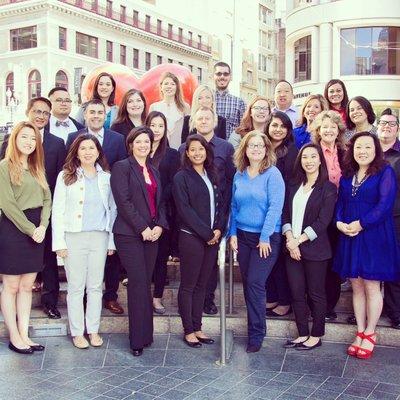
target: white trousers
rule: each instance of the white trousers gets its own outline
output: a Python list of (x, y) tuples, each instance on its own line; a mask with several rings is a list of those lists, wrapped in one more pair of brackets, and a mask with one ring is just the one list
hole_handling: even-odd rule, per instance
[[(80, 336), (84, 334), (85, 325), (85, 321), (87, 334), (98, 333), (100, 324), (102, 304), (102, 289), (106, 257), (109, 237), (107, 232), (92, 231), (90, 232), (66, 233), (66, 241), (68, 254), (64, 262), (68, 286), (67, 293), (67, 304), (69, 323), (71, 336)], [(86, 311), (86, 317), (84, 313), (83, 298), (86, 287), (87, 296)]]

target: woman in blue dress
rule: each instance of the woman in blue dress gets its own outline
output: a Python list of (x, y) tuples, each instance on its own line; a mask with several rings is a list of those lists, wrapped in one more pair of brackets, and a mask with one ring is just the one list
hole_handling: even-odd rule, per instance
[(338, 199), (335, 218), (337, 227), (341, 233), (333, 269), (345, 278), (350, 278), (353, 290), (353, 304), (358, 330), (355, 340), (348, 348), (347, 353), (352, 356), (365, 359), (371, 357), (376, 339), (375, 329), (382, 310), (382, 297), (380, 289), (380, 281), (392, 281), (400, 279), (400, 259), (395, 234), (392, 213), (397, 188), (394, 170), (384, 161), (382, 151), (378, 140), (375, 135), (365, 132), (359, 132), (350, 139), (349, 146), (344, 158), (343, 176), (340, 181)]

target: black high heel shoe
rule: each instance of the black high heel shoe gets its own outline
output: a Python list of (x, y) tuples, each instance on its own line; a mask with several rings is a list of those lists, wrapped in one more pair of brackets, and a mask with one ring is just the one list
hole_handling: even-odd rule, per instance
[(11, 340), (8, 345), (8, 348), (13, 351), (19, 354), (33, 354), (34, 352), (35, 351), (31, 347), (24, 349), (22, 349), (18, 348), (11, 343)]
[(189, 347), (194, 348), (198, 348), (202, 347), (202, 342), (201, 344), (200, 340), (196, 342), (194, 342), (188, 341), (184, 336), (183, 340)]
[(142, 355), (143, 353), (143, 348), (141, 349), (132, 349), (131, 352), (133, 356), (137, 357)]
[(38, 344), (36, 345), (32, 345), (30, 346), (33, 351), (43, 351), (45, 350), (45, 346)]
[(312, 350), (318, 347), (322, 346), (322, 341), (320, 338), (317, 343), (315, 345), (309, 346), (305, 345), (304, 342), (300, 344), (301, 345), (295, 347), (296, 350), (301, 351), (307, 351)]
[(211, 338), (204, 338), (198, 337), (196, 336), (199, 342), (205, 344), (214, 344), (215, 340)]

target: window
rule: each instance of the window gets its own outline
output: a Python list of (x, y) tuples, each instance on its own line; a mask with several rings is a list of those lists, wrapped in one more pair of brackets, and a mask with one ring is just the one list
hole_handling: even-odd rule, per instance
[(266, 7), (262, 5), (260, 5), (259, 10), (259, 21), (265, 24), (272, 26), (273, 22), (273, 15), (272, 10), (270, 10)]
[(137, 49), (133, 49), (133, 68), (139, 68), (139, 50)]
[(145, 30), (148, 31), (150, 30), (150, 26), (151, 18), (149, 15), (146, 15), (145, 20)]
[(183, 62), (178, 62), (178, 64), (183, 66)]
[(37, 47), (37, 30), (36, 26), (31, 26), (29, 27), (19, 28), (10, 30), (10, 38), (11, 50), (19, 50)]
[(113, 42), (109, 41), (106, 41), (106, 60), (109, 62), (113, 62)]
[(300, 39), (294, 43), (295, 57), (295, 82), (299, 82), (311, 79), (311, 35), (309, 35)]
[(120, 20), (121, 22), (125, 22), (126, 20), (126, 6), (121, 5), (120, 8)]
[(158, 55), (157, 56), (157, 65), (163, 64), (162, 63), (162, 56)]
[(192, 44), (193, 37), (193, 33), (190, 31), (188, 32), (189, 40), (189, 46), (193, 45)]
[(59, 70), (56, 75), (55, 80), (55, 86), (58, 87), (62, 87), (68, 90), (68, 78), (65, 72), (61, 70)]
[(139, 19), (139, 15), (138, 11), (134, 10), (133, 13), (133, 24), (134, 26), (138, 26)]
[(98, 57), (98, 38), (92, 36), (77, 32), (76, 35), (76, 53), (96, 58)]
[(106, 5), (106, 16), (110, 18), (112, 17), (112, 12), (113, 2), (111, 0), (107, 0)]
[(162, 31), (162, 21), (159, 19), (157, 19), (157, 34), (160, 35), (161, 35)]
[(200, 35), (198, 35), (198, 42), (200, 46), (202, 42), (202, 36)]
[(66, 50), (67, 50), (67, 29), (63, 27), (59, 27), (59, 49)]
[(173, 26), (172, 24), (168, 24), (168, 38), (171, 39), (172, 39), (173, 30)]
[(31, 71), (28, 77), (28, 98), (30, 99), (34, 98), (42, 96), (41, 95), (41, 76), (39, 71), (38, 70), (34, 70), (32, 71)]
[(183, 29), (181, 28), (178, 29), (179, 42), (182, 42), (183, 36)]
[(358, 27), (360, 28), (344, 29), (341, 30), (341, 75), (400, 75), (400, 27)]
[(151, 53), (147, 52), (145, 54), (145, 69), (146, 71), (150, 69), (151, 67)]
[(15, 73), (11, 72), (7, 75), (6, 80), (5, 90), (6, 96), (6, 104), (7, 106), (13, 97), (14, 99), (14, 74)]
[(267, 70), (267, 57), (265, 55), (259, 54), (259, 62), (258, 69), (261, 71), (266, 72)]
[(253, 72), (249, 70), (247, 72), (247, 84), (252, 85), (253, 83)]
[(91, 7), (92, 11), (96, 11), (97, 13), (98, 9), (98, 0), (92, 0), (91, 5)]
[(124, 45), (120, 45), (120, 64), (125, 65), (126, 65), (126, 46)]
[(265, 31), (261, 30), (259, 32), (259, 46), (263, 47), (267, 47), (267, 33)]
[(202, 81), (202, 68), (199, 67), (198, 70), (198, 80), (200, 84)]
[(193, 65), (188, 65), (189, 70), (192, 72), (193, 72)]
[(168, 59), (168, 63), (173, 63), (173, 60), (169, 58)]

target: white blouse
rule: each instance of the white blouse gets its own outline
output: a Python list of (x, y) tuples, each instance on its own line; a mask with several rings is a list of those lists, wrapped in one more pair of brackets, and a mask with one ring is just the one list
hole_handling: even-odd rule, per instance
[(302, 229), (305, 211), (308, 200), (313, 190), (313, 188), (306, 193), (304, 191), (304, 187), (302, 184), (297, 191), (293, 199), (292, 208), (292, 232), (294, 237), (297, 238), (302, 234)]

